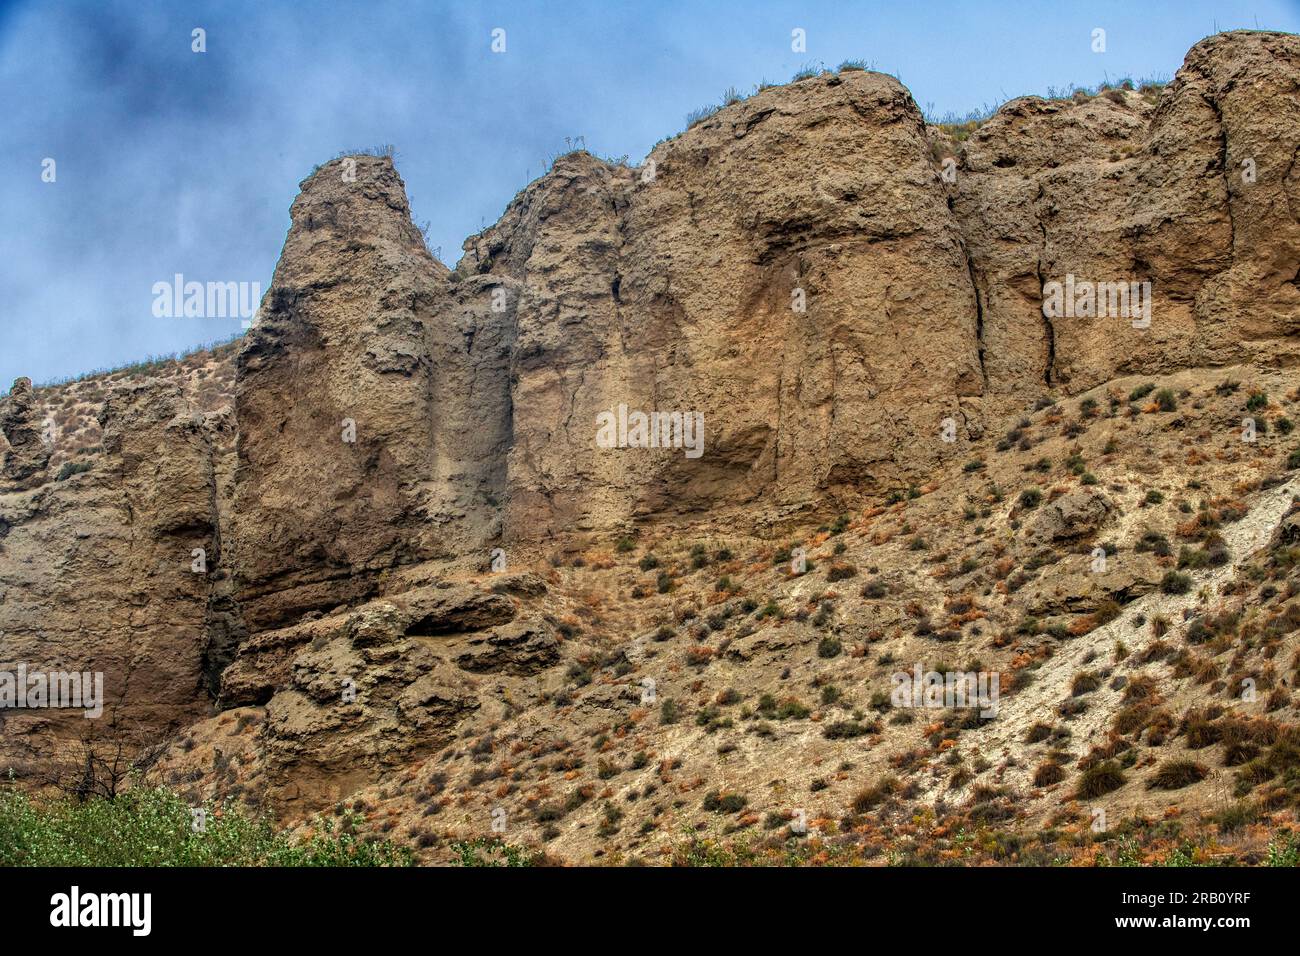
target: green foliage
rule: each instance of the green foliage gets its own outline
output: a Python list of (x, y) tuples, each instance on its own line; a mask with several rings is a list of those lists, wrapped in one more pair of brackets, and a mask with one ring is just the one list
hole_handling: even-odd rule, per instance
[(410, 850), (383, 840), (370, 842), (357, 835), (358, 814), (348, 810), (340, 821), (324, 817), (310, 836), (292, 837), (283, 831), (277, 832), (268, 817), (254, 817), (238, 803), (206, 804), (206, 824), (202, 832), (195, 832), (190, 805), (167, 787), (137, 787), (113, 799), (35, 801), (15, 790), (0, 792), (0, 866), (289, 866), (401, 866), (413, 863)]
[(1042, 493), (1039, 489), (1031, 487), (1023, 490), (1019, 497), (1019, 502), (1022, 507), (1026, 509), (1032, 509), (1038, 506), (1042, 500)]
[(56, 476), (56, 481), (63, 481), (75, 475), (90, 471), (93, 467), (93, 463), (89, 461), (81, 461), (77, 462), (69, 461), (63, 464)]
[(1104, 761), (1091, 766), (1084, 771), (1078, 786), (1077, 799), (1086, 799), (1098, 797), (1121, 787), (1126, 781), (1121, 769), (1115, 761)]
[(536, 865), (536, 856), (526, 849), (507, 843), (499, 838), (478, 837), (470, 840), (455, 841), (450, 844), (451, 848), (456, 855), (455, 864), (464, 867), (528, 867)]
[(1269, 844), (1267, 860), (1267, 865), (1271, 867), (1293, 867), (1300, 866), (1300, 838), (1292, 834), (1284, 845), (1274, 842)]
[(720, 106), (711, 104), (690, 112), (686, 117), (686, 126), (688, 129), (719, 112), (721, 108)]
[(1130, 402), (1135, 402), (1145, 397), (1155, 390), (1155, 383), (1148, 382), (1135, 388), (1130, 392), (1129, 399)]

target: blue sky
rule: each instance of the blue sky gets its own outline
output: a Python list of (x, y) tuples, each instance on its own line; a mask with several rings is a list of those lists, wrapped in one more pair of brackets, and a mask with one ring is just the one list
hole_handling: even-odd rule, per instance
[[(1172, 76), (1191, 44), (1218, 29), (1255, 28), (1300, 31), (1298, 0), (1105, 2), (675, 2), (668, 0), (441, 2), (226, 0), (210, 3), (92, 0), (83, 3), (0, 1), (0, 391), (21, 374), (42, 382), (238, 334), (237, 319), (154, 318), (152, 285), (182, 272), (190, 280), (269, 283), (289, 222), (288, 211), (300, 180), (339, 151), (392, 143), (419, 223), (429, 222), (430, 242), (454, 266), (464, 238), (496, 220), (515, 193), (566, 148), (564, 138), (582, 136), (592, 153), (641, 160), (657, 140), (680, 132), (687, 112), (717, 101), (729, 86), (748, 92), (758, 81), (785, 82), (801, 67), (857, 59), (901, 77), (921, 106), (937, 114), (966, 111), (1021, 95), (1122, 77)], [(191, 30), (207, 30), (207, 53), (191, 53)], [(1107, 30), (1106, 53), (1091, 52), (1093, 28)], [(806, 30), (807, 53), (791, 51), (791, 30)], [(506, 53), (491, 52), (491, 32), (506, 30)], [(57, 181), (42, 182), (42, 160), (56, 159)]]

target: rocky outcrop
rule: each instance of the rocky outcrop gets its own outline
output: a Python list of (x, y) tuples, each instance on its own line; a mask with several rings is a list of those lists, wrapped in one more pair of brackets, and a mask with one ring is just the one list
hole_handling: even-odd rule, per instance
[[(498, 225), (469, 241), (457, 274), (493, 278), (506, 290), (515, 330), (506, 530), (517, 538), (551, 528), (610, 528), (639, 516), (706, 512), (743, 505), (760, 520), (840, 491), (895, 483), (944, 457), (940, 423), (983, 390), (976, 345), (975, 303), (957, 229), (928, 154), (923, 120), (906, 90), (891, 77), (845, 72), (758, 93), (656, 148), (640, 171), (610, 167), (584, 153), (569, 155), (516, 199)], [(634, 411), (700, 413), (706, 452), (694, 459), (680, 449), (606, 449), (596, 443), (597, 416), (622, 405)]]
[(1026, 529), (1026, 539), (1031, 543), (1041, 546), (1076, 541), (1093, 534), (1103, 525), (1113, 512), (1113, 506), (1105, 494), (1085, 487), (1066, 494), (1043, 505), (1031, 518)]
[(10, 486), (0, 498), (0, 671), (13, 673), (21, 663), (30, 673), (55, 671), (102, 672), (105, 723), (88, 723), (79, 710), (7, 710), (0, 754), (21, 768), (57, 751), (52, 738), (78, 738), (115, 720), (154, 742), (206, 712), (210, 706), (204, 670), (214, 627), (225, 626), (212, 611), (224, 579), (214, 458), (222, 424), (184, 404), (174, 386), (144, 383), (119, 388), (109, 395), (100, 415), (105, 451), (90, 470), (32, 488)]
[(9, 482), (26, 482), (44, 470), (50, 456), (50, 450), (43, 439), (40, 420), (37, 416), (31, 381), (25, 377), (15, 381), (8, 396), (0, 400), (0, 474)]
[[(907, 90), (893, 77), (858, 70), (821, 74), (738, 101), (657, 146), (638, 169), (571, 152), (517, 195), (497, 224), (470, 238), (454, 272), (428, 254), (391, 158), (340, 156), (303, 181), (275, 278), (240, 349), (231, 408), (202, 408), (169, 380), (124, 385), (103, 399), (102, 449), (68, 470), (49, 468), (37, 398), (23, 379), (0, 405), (0, 662), (93, 663), (141, 721), (158, 732), (217, 708), (243, 710), (238, 729), (268, 795), (317, 807), (453, 741), (488, 708), (494, 719), (540, 701), (567, 707), (555, 666), (599, 599), (563, 605), (538, 574), (496, 574), (519, 555), (576, 555), (593, 543), (692, 524), (763, 539), (956, 469), (993, 425), (1044, 392), (1071, 395), (1129, 374), (1155, 375), (1230, 363), (1293, 366), (1300, 311), (1300, 39), (1280, 34), (1232, 33), (1199, 43), (1158, 101), (1125, 89), (1070, 101), (1012, 100), (959, 147), (925, 122)], [(1110, 579), (1071, 568), (998, 584), (1040, 613), (1077, 613), (1150, 590), (1159, 579), (1123, 564)], [(1038, 550), (1078, 549), (1117, 514), (1110, 496), (1080, 489), (1049, 498), (1020, 536)], [(1151, 285), (1150, 325), (1076, 309), (1044, 315), (1045, 289), (1066, 280)], [(794, 631), (750, 630), (729, 646), (728, 663), (804, 653)], [(842, 634), (867, 644), (913, 623), (893, 606)], [(639, 413), (677, 416), (648, 448), (621, 424)], [(59, 717), (26, 715), (6, 721), (6, 740), (52, 727)], [(1001, 492), (983, 491), (953, 509), (988, 520)], [(594, 646), (570, 663), (579, 676), (618, 657)], [(943, 581), (974, 574), (967, 561), (953, 561)], [(1016, 535), (979, 552), (993, 563)], [(728, 575), (707, 597), (726, 601)], [(623, 693), (604, 684), (602, 709)], [(201, 724), (216, 736), (228, 713)]]
[[(333, 161), (304, 183), (276, 280), (240, 363), (240, 525), (248, 529), (245, 602), (259, 627), (369, 594), (382, 568), (469, 548), (620, 528), (646, 517), (743, 511), (758, 528), (827, 501), (916, 481), (978, 436), (986, 419), (1052, 387), (1077, 392), (1128, 372), (1159, 372), (1253, 358), (1287, 363), (1300, 299), (1295, 189), (1297, 39), (1279, 34), (1225, 34), (1200, 43), (1157, 104), (1124, 89), (1077, 101), (1013, 100), (966, 141), (950, 184), (936, 165), (924, 121), (905, 88), (891, 77), (860, 71), (826, 74), (755, 94), (656, 147), (640, 170), (610, 165), (582, 152), (569, 154), (517, 196), (498, 224), (467, 241), (464, 259), (449, 275), (424, 252), (390, 161), (372, 156)], [(598, 421), (620, 410), (700, 415), (705, 449), (601, 447)], [(1082, 282), (1151, 284), (1151, 320), (1043, 313), (1045, 284)], [(342, 438), (346, 420), (356, 423), (356, 442)], [(321, 490), (303, 509), (302, 486)]]
[[(1213, 36), (1194, 46), (1174, 80), (1153, 106), (1136, 92), (1115, 89), (1101, 96), (1061, 102), (1026, 96), (1008, 103), (965, 142), (952, 195), (954, 212), (967, 245), (980, 304), (983, 349), (990, 392), (1024, 397), (1054, 386), (1078, 393), (1119, 375), (1255, 360), (1286, 366), (1295, 363), (1300, 297), (1300, 172), (1295, 161), (1300, 139), (1300, 40), (1293, 35), (1237, 32)], [(1075, 315), (1043, 317), (1043, 286), (1071, 276), (1087, 282), (1151, 283), (1152, 305), (1149, 328), (1135, 328), (1128, 318)]]

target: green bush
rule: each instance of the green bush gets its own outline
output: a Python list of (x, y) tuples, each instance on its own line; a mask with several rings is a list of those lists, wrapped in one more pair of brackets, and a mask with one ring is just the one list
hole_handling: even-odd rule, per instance
[(1042, 493), (1039, 489), (1030, 487), (1022, 491), (1019, 497), (1019, 502), (1022, 507), (1026, 509), (1032, 509), (1036, 507), (1041, 503), (1042, 497)]
[(450, 846), (456, 854), (455, 864), (464, 867), (528, 867), (536, 864), (536, 857), (526, 849), (506, 843), (499, 838), (480, 837), (470, 840), (455, 841)]
[(817, 651), (820, 658), (829, 659), (839, 656), (842, 651), (842, 643), (838, 638), (829, 635), (822, 638), (819, 643)]
[(1155, 383), (1145, 383), (1132, 390), (1129, 396), (1129, 401), (1134, 402), (1138, 401), (1155, 390)]
[(348, 810), (340, 820), (321, 818), (313, 835), (298, 839), (275, 829), (268, 817), (254, 817), (239, 803), (207, 804), (204, 832), (195, 832), (190, 805), (177, 793), (165, 787), (137, 787), (111, 799), (96, 798), (82, 803), (64, 799), (37, 802), (15, 790), (0, 792), (0, 866), (148, 866), (401, 866), (413, 863), (411, 851), (383, 840), (370, 842), (357, 835), (358, 814)]
[(1188, 759), (1171, 759), (1162, 763), (1148, 783), (1148, 789), (1158, 789), (1171, 790), (1183, 788), (1204, 779), (1208, 774), (1208, 770), (1204, 765)]
[(725, 793), (714, 789), (707, 794), (702, 805), (704, 810), (722, 814), (735, 814), (744, 808), (748, 802), (746, 797), (737, 793)]
[(56, 481), (64, 481), (73, 476), (90, 471), (93, 467), (92, 463), (87, 461), (74, 462), (70, 461), (63, 464), (56, 476)]
[(1076, 799), (1087, 799), (1101, 796), (1123, 786), (1126, 780), (1118, 764), (1113, 761), (1105, 761), (1091, 766), (1084, 772), (1079, 782)]

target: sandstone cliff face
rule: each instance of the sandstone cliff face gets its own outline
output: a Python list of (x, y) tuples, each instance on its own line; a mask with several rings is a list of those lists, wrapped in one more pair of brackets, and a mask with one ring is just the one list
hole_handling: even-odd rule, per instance
[[(635, 532), (665, 539), (696, 525), (754, 542), (878, 501), (889, 490), (929, 484), (979, 453), (1039, 395), (1093, 394), (1115, 417), (1124, 393), (1100, 389), (1127, 374), (1176, 376), (1231, 364), (1283, 374), (1295, 364), (1300, 305), (1300, 39), (1276, 34), (1227, 34), (1199, 43), (1157, 103), (1124, 91), (1074, 102), (1015, 99), (959, 146), (925, 123), (906, 89), (889, 76), (852, 70), (762, 91), (657, 146), (639, 170), (573, 152), (517, 195), (497, 224), (469, 240), (454, 272), (432, 259), (412, 222), (402, 180), (387, 157), (340, 157), (303, 181), (275, 278), (239, 351), (234, 388), (206, 401), (164, 379), (116, 385), (102, 400), (102, 448), (61, 481), (43, 437), (41, 398), (21, 380), (0, 407), (0, 661), (95, 666), (142, 724), (161, 732), (217, 709), (240, 711), (194, 725), (198, 750), (173, 755), (177, 775), (227, 765), (237, 743), (250, 773), (240, 783), (297, 809), (321, 806), (502, 720), (533, 721), (543, 703), (570, 717), (571, 676), (610, 671), (577, 707), (584, 721), (618, 721), (638, 695), (618, 681), (654, 653), (609, 647), (658, 623), (650, 612), (610, 610), (570, 580), (512, 572)], [(1131, 531), (1108, 493), (1074, 490), (1043, 509), (1022, 537), (1027, 564), (1083, 546), (1105, 526)], [(1043, 316), (1043, 286), (1071, 275), (1083, 281), (1152, 283), (1151, 327), (1112, 317)], [(1015, 599), (1037, 614), (1061, 614), (1150, 593), (1160, 578), (1128, 568), (1100, 578), (1045, 574)], [(619, 409), (702, 414), (704, 451), (599, 447), (598, 415)], [(739, 634), (726, 655), (773, 680), (802, 652), (802, 637), (776, 625)], [(6, 715), (6, 739), (79, 729), (55, 714)], [(862, 645), (909, 622), (901, 606), (870, 606)], [(984, 565), (1000, 563), (1020, 526), (1018, 512), (977, 550)], [(1000, 499), (987, 490), (929, 508), (932, 524)], [(691, 615), (729, 597), (721, 581), (696, 595)], [(814, 607), (820, 596), (795, 581), (781, 597)], [(512, 573), (484, 575), (494, 547), (504, 547)], [(863, 564), (899, 530), (877, 540), (862, 526)], [(619, 593), (631, 603), (655, 588), (654, 576)], [(192, 549), (205, 548), (207, 571), (191, 571)], [(942, 175), (944, 150), (954, 152), (955, 183)], [(225, 769), (204, 779), (211, 788), (229, 785)]]
[[(239, 627), (222, 608), (223, 581), (217, 448), (233, 429), (229, 416), (205, 415), (184, 402), (174, 384), (145, 382), (112, 391), (99, 414), (104, 450), (89, 471), (26, 488), (32, 476), (0, 493), (0, 671), (13, 673), (21, 662), (30, 671), (103, 672), (105, 713), (138, 733), (135, 742), (183, 725), (210, 710), (210, 692), (239, 637)], [(50, 737), (79, 737), (103, 726), (83, 719), (80, 711), (5, 710), (3, 755), (24, 767), (59, 750)], [(195, 548), (204, 551), (207, 573), (194, 573)], [(30, 394), (21, 386), (15, 390), (27, 403)]]
[[(611, 528), (639, 515), (702, 512), (747, 505), (757, 518), (852, 488), (892, 482), (937, 460), (940, 421), (982, 390), (973, 296), (956, 226), (928, 155), (923, 121), (906, 91), (888, 76), (848, 72), (765, 92), (727, 109), (656, 149), (640, 172), (607, 167), (585, 153), (567, 157), (515, 201), (497, 226), (470, 242), (458, 272), (495, 277), (513, 293), (515, 338), (507, 532), (529, 538), (540, 528)], [(697, 412), (703, 416), (707, 454), (692, 460), (681, 449), (613, 451), (595, 445), (597, 415), (622, 405), (640, 411)]]
[[(569, 154), (516, 198), (497, 225), (466, 242), (466, 256), (450, 276), (424, 253), (387, 160), (363, 157), (351, 183), (335, 161), (306, 182), (267, 311), (243, 358), (241, 470), (253, 535), (250, 588), (300, 596), (287, 610), (331, 607), (330, 579), (343, 597), (363, 594), (377, 570), (439, 553), (542, 539), (560, 532), (625, 528), (642, 516), (713, 514), (740, 506), (758, 527), (833, 499), (911, 483), (962, 451), (986, 420), (1052, 387), (1075, 393), (1119, 375), (1261, 358), (1287, 364), (1300, 294), (1294, 204), (1296, 38), (1243, 33), (1200, 43), (1155, 108), (1134, 92), (1070, 102), (1023, 98), (1007, 105), (962, 148), (953, 185), (938, 174), (921, 117), (905, 88), (889, 77), (863, 72), (822, 75), (739, 102), (656, 148), (640, 171), (607, 165), (584, 153)], [(702, 414), (708, 454), (690, 459), (680, 448), (632, 451), (597, 447), (597, 415), (619, 409)], [(1139, 329), (1124, 317), (1043, 316), (1043, 285), (1071, 275), (1085, 281), (1152, 284), (1151, 327)], [(286, 403), (269, 395), (323, 388), (322, 402)], [(295, 497), (304, 483), (329, 491), (303, 513)], [(349, 450), (338, 440), (344, 418), (367, 423)], [(957, 423), (956, 443), (937, 440), (946, 418)]]
[[(1300, 304), (1296, 150), (1300, 125), (1300, 39), (1281, 34), (1223, 34), (1199, 43), (1153, 109), (1138, 94), (1120, 91), (1079, 102), (1022, 98), (1007, 104), (967, 142), (953, 195), (954, 210), (969, 250), (982, 310), (982, 331), (990, 391), (1024, 397), (1051, 385), (1076, 393), (1121, 374), (1223, 364), (1248, 358), (1289, 366), (1296, 360), (1295, 325)], [(1138, 330), (1122, 318), (1043, 317), (1042, 285), (1070, 274), (1091, 281), (1151, 282), (1154, 298), (1150, 328)]]
[(325, 166), (294, 202), (292, 230), (259, 317), (240, 355), (235, 411), (241, 422), (235, 527), (243, 608), (250, 623), (259, 628), (282, 621), (285, 613), (314, 606), (336, 606), (366, 594), (378, 569), (419, 556), (418, 487), (427, 469), (429, 424), (427, 351), (419, 340), (420, 318), (430, 307), (437, 267), (424, 249), (391, 164), (376, 159), (360, 162), (355, 182), (342, 182), (341, 161)]

